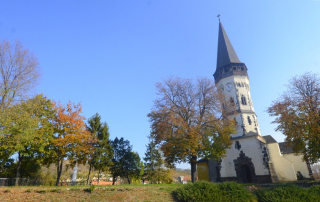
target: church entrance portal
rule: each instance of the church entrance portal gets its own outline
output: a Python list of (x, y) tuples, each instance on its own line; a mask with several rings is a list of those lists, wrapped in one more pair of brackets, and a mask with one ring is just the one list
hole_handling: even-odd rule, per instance
[(241, 171), (243, 182), (244, 183), (252, 183), (252, 182), (249, 166), (247, 165), (242, 165), (241, 167)]
[(240, 183), (254, 183), (258, 180), (256, 180), (256, 176), (254, 166), (251, 160), (251, 158), (247, 157), (241, 150), (240, 155), (237, 159), (234, 160), (235, 168), (237, 176), (237, 182)]

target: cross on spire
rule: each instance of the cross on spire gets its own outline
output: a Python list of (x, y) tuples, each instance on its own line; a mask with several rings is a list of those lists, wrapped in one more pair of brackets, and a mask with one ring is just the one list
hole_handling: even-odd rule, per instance
[(219, 20), (220, 23), (220, 14), (217, 15), (217, 16)]

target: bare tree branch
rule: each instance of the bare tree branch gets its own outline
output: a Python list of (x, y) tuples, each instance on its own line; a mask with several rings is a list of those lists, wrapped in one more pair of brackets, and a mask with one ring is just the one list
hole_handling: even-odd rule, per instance
[(40, 69), (38, 59), (23, 46), (20, 41), (16, 41), (12, 46), (9, 41), (4, 40), (0, 42), (0, 105), (0, 112), (12, 104), (19, 100), (23, 100), (27, 98), (30, 91), (38, 82), (40, 75)]

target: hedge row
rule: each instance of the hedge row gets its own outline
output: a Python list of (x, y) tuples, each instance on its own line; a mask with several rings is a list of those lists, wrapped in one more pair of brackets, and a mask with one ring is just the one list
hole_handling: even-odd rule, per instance
[(176, 196), (180, 201), (193, 202), (211, 201), (213, 202), (218, 201), (222, 201), (229, 202), (227, 201), (246, 202), (254, 201), (263, 202), (292, 202), (290, 201), (299, 202), (320, 202), (320, 186), (313, 186), (309, 188), (305, 188), (299, 187), (295, 185), (280, 185), (268, 188), (259, 189), (251, 193), (241, 185), (234, 182), (214, 183), (201, 181), (193, 184), (188, 184), (178, 189), (174, 192)]

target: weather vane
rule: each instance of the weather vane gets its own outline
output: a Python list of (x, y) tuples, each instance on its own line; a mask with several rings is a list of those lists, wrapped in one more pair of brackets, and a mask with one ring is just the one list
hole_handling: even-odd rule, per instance
[(220, 22), (220, 14), (217, 15), (217, 16), (219, 19)]

